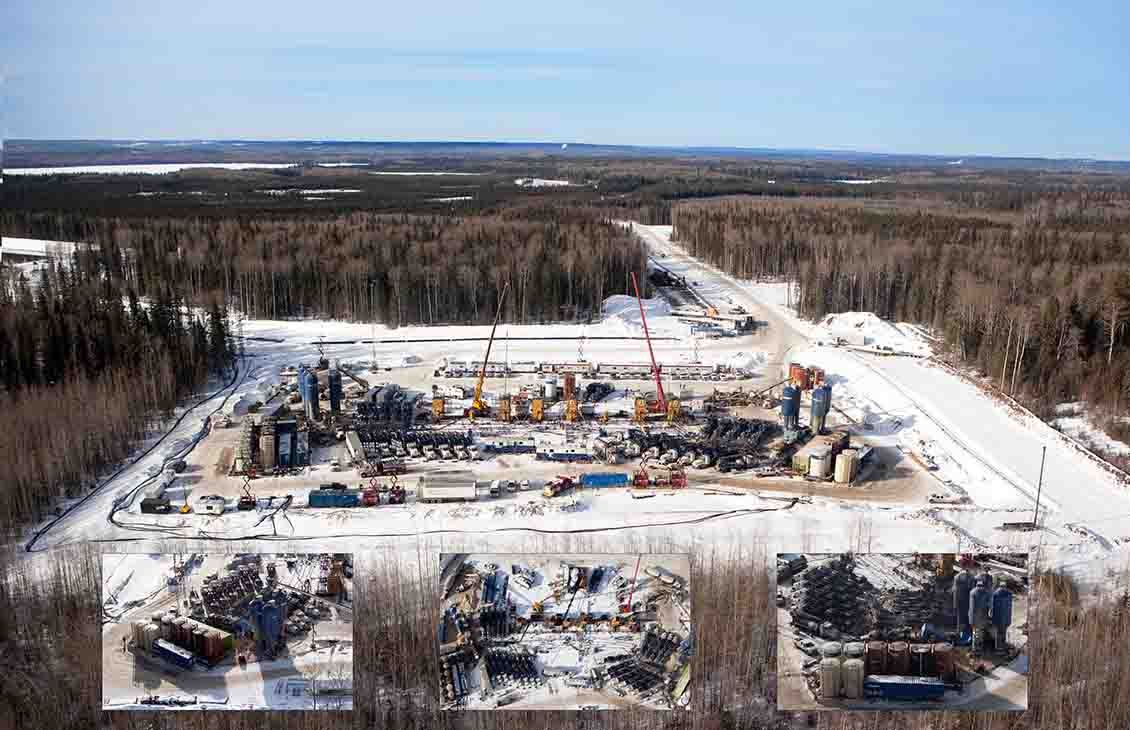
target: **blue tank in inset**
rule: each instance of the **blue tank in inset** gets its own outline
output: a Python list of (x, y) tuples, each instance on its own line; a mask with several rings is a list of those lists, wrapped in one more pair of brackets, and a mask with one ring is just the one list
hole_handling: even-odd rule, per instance
[(332, 414), (336, 414), (340, 413), (342, 397), (342, 375), (339, 369), (333, 368), (328, 371), (328, 383), (330, 410)]
[(781, 411), (783, 426), (786, 430), (794, 430), (797, 428), (800, 408), (800, 389), (792, 385), (787, 385), (783, 388), (781, 407)]
[(1012, 619), (1013, 595), (1008, 589), (1002, 586), (998, 588), (992, 593), (991, 612), (991, 616), (992, 624), (999, 629), (1005, 630), (1011, 625)]
[(991, 599), (991, 593), (988, 588), (982, 585), (978, 585), (969, 593), (969, 621), (971, 625), (975, 627), (986, 626), (990, 623)]
[(310, 420), (319, 420), (320, 416), (320, 409), (318, 395), (318, 380), (316, 372), (308, 371), (306, 384), (306, 388), (303, 394), (303, 399), (305, 403), (306, 416)]
[(969, 627), (969, 614), (970, 594), (975, 582), (974, 576), (970, 573), (962, 571), (955, 576), (954, 583), (954, 607), (957, 618), (959, 631)]
[(307, 392), (307, 384), (308, 370), (304, 365), (298, 369), (298, 396), (304, 401), (306, 400)]

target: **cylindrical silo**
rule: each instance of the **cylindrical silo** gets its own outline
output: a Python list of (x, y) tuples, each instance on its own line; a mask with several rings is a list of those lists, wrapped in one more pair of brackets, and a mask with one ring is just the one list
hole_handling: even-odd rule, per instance
[(329, 370), (327, 379), (329, 394), (330, 409), (331, 413), (336, 414), (340, 413), (343, 393), (342, 382), (342, 374), (338, 368), (334, 367)]
[(804, 366), (798, 363), (790, 363), (788, 366), (788, 376), (790, 380), (800, 391), (807, 390), (809, 386), (808, 372)]
[(866, 644), (862, 642), (846, 642), (843, 646), (843, 655), (845, 659), (851, 659), (856, 658), (861, 659), (865, 656)]
[(799, 388), (793, 385), (787, 385), (783, 388), (781, 406), (782, 422), (783, 428), (787, 430), (796, 430), (798, 426), (800, 406), (800, 398), (801, 392)]
[(555, 377), (553, 378), (545, 378), (543, 385), (543, 396), (546, 401), (557, 401), (557, 381)]
[(970, 624), (975, 628), (986, 628), (990, 626), (991, 594), (984, 579), (981, 579), (976, 587), (969, 593), (969, 610), (968, 619)]
[(843, 653), (843, 644), (839, 642), (826, 642), (821, 647), (821, 653), (824, 658), (841, 658)]
[(882, 675), (887, 674), (887, 646), (886, 642), (880, 641), (872, 641), (867, 643), (866, 648), (866, 673), (870, 675)]
[(969, 618), (969, 596), (975, 582), (974, 576), (970, 573), (965, 571), (959, 571), (954, 580), (954, 604), (959, 633), (967, 633), (970, 627)]
[(935, 643), (933, 651), (935, 667), (938, 677), (945, 681), (951, 680), (954, 673), (955, 667), (953, 651), (953, 645), (948, 643)]
[(306, 415), (309, 420), (316, 421), (320, 419), (319, 388), (319, 382), (316, 372), (310, 371), (307, 376), (306, 387), (303, 397), (305, 404)]
[(865, 664), (863, 660), (858, 658), (851, 658), (843, 662), (841, 676), (842, 693), (845, 698), (852, 699), (861, 699), (863, 695), (863, 689), (865, 674)]
[(825, 430), (826, 418), (830, 409), (831, 387), (825, 384), (812, 390), (810, 426), (814, 434), (820, 434)]
[(824, 479), (828, 478), (831, 474), (832, 453), (830, 447), (822, 447), (811, 451), (810, 462), (809, 475), (815, 478)]
[(896, 675), (908, 675), (910, 672), (910, 662), (909, 645), (905, 642), (900, 641), (888, 643), (887, 671), (891, 674)]
[(161, 624), (161, 638), (170, 641), (173, 639), (172, 622), (173, 618), (172, 614), (166, 614), (162, 617)]
[(991, 619), (994, 630), (995, 645), (996, 651), (1004, 651), (1007, 647), (1007, 632), (1012, 621), (1013, 595), (1008, 589), (1002, 586), (993, 591), (991, 605)]
[(826, 657), (820, 661), (821, 693), (822, 699), (833, 699), (841, 696), (841, 664), (840, 659), (837, 655), (836, 657)]
[(936, 675), (933, 653), (933, 648), (932, 644), (912, 644), (910, 648), (911, 664), (912, 674), (921, 677), (932, 677)]
[(854, 477), (854, 460), (857, 452), (853, 449), (845, 449), (836, 457), (834, 474), (835, 482), (842, 484), (850, 483)]

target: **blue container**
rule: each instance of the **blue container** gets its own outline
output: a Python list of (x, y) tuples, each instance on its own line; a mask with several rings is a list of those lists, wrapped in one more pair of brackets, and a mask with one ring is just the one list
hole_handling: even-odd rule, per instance
[(580, 484), (584, 487), (602, 487), (623, 486), (628, 483), (628, 474), (609, 472), (595, 472), (582, 474), (580, 478)]
[(332, 414), (340, 414), (343, 391), (342, 386), (342, 376), (339, 369), (335, 368), (328, 371), (328, 382), (330, 409)]
[(318, 385), (318, 379), (316, 373), (310, 371), (307, 376), (306, 383), (306, 387), (303, 396), (306, 408), (306, 415), (309, 420), (318, 420), (320, 417), (320, 411)]
[(868, 698), (913, 701), (940, 699), (944, 697), (945, 689), (945, 683), (935, 678), (892, 675), (868, 675), (864, 683), (864, 696)]
[(184, 669), (190, 669), (195, 662), (195, 655), (191, 652), (160, 638), (154, 641), (153, 650), (154, 654)]
[(308, 496), (308, 507), (357, 507), (360, 503), (360, 492), (357, 490), (312, 490)]
[(307, 387), (306, 383), (308, 374), (308, 370), (304, 367), (300, 367), (298, 370), (298, 396), (305, 402), (307, 395)]
[(800, 404), (801, 392), (799, 388), (791, 385), (786, 385), (783, 390), (781, 406), (781, 412), (784, 428), (794, 430), (797, 428), (800, 410)]
[(1012, 619), (1013, 595), (1008, 589), (1001, 587), (992, 593), (991, 613), (991, 617), (993, 625), (1002, 629), (1006, 629), (1011, 625)]
[(971, 573), (963, 571), (957, 574), (954, 581), (954, 605), (958, 623), (958, 629), (960, 630), (969, 626), (969, 595), (975, 584), (975, 578)]
[(826, 384), (816, 388), (812, 391), (812, 395), (810, 425), (814, 433), (823, 433), (827, 415), (830, 409), (831, 397), (831, 388)]

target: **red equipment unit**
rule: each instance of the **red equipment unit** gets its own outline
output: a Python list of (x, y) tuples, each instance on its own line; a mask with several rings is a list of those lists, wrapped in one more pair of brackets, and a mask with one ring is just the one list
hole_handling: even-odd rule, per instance
[(659, 367), (657, 365), (655, 359), (640, 295), (637, 280), (634, 272), (630, 272), (633, 286), (638, 304), (652, 367), (652, 370), (657, 387), (657, 400), (652, 412), (666, 413), (667, 409), (667, 404), (665, 394), (662, 386)]

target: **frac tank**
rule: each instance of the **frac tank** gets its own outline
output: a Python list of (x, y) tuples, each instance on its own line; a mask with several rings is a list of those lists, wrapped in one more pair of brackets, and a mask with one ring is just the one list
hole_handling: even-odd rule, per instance
[(1013, 595), (1008, 589), (1002, 586), (994, 591), (992, 595), (991, 610), (991, 616), (992, 624), (1000, 630), (1005, 631), (1011, 625), (1012, 619)]
[(969, 597), (975, 581), (973, 575), (965, 571), (960, 571), (954, 579), (954, 601), (955, 611), (958, 621), (958, 625), (959, 631), (969, 627)]

